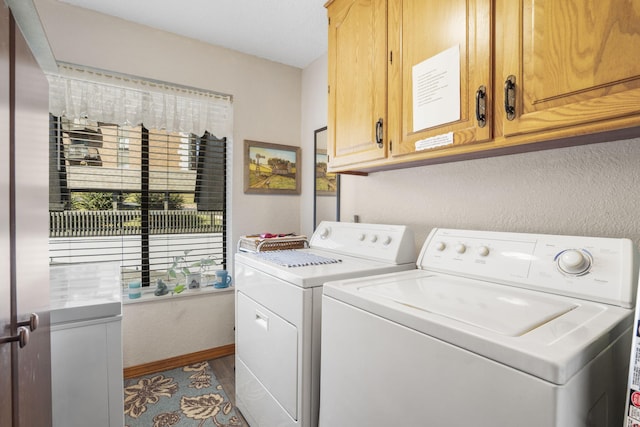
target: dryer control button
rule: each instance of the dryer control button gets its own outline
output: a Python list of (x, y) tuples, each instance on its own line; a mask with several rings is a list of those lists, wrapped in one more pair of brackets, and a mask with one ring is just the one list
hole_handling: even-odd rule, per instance
[(446, 244), (443, 242), (437, 242), (435, 245), (435, 249), (438, 251), (444, 251), (445, 247), (446, 249)]
[(466, 249), (466, 246), (463, 244), (457, 244), (455, 248), (456, 252), (457, 252), (461, 254), (465, 253)]
[(328, 228), (323, 228), (319, 233), (321, 239), (325, 239), (329, 236), (330, 232), (330, 229)]
[(384, 246), (388, 246), (392, 241), (392, 238), (390, 236), (386, 236), (384, 240), (383, 239), (383, 244)]
[(370, 239), (371, 242), (374, 243), (378, 240), (378, 236), (377, 235), (373, 235)]
[(480, 246), (477, 250), (478, 255), (479, 255), (483, 257), (488, 256), (488, 255), (490, 252), (489, 248), (486, 246)]

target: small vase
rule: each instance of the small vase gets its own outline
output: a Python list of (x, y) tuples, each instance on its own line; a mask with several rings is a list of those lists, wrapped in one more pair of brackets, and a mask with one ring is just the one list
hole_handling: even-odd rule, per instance
[(201, 274), (199, 273), (192, 273), (188, 275), (187, 276), (186, 280), (188, 288), (191, 289), (200, 288), (201, 280)]

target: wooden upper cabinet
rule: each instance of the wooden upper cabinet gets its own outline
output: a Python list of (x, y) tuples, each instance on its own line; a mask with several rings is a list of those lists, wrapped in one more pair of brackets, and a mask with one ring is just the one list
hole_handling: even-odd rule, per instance
[(329, 20), (328, 43), (328, 82), (329, 86), (328, 115), (328, 151), (331, 168), (349, 169), (342, 166), (383, 159), (387, 156), (386, 127), (387, 98), (386, 94), (387, 22), (387, 0), (334, 0), (326, 4)]
[[(449, 0), (443, 1), (400, 0), (389, 2), (388, 40), (390, 53), (388, 66), (389, 80), (388, 125), (392, 157), (409, 155), (410, 159), (439, 156), (442, 150), (461, 152), (470, 144), (490, 140), (492, 127), (491, 36), (492, 15), (491, 0)], [(440, 95), (437, 86), (449, 84), (438, 75), (447, 73), (450, 81), (459, 80), (459, 92), (448, 99), (437, 99)], [(449, 67), (444, 71), (437, 68), (438, 60), (447, 51), (459, 64), (459, 71)], [(458, 115), (453, 120), (424, 115), (425, 109), (452, 110)], [(449, 135), (448, 141), (453, 140), (453, 145), (447, 143), (439, 148), (429, 148), (441, 135)], [(484, 115), (484, 123), (476, 118), (476, 94), (482, 87), (485, 93), (478, 96), (478, 107), (483, 108), (478, 115)], [(415, 68), (420, 64), (426, 65), (423, 69)], [(430, 103), (433, 107), (422, 107)], [(435, 58), (435, 68), (431, 68)], [(416, 71), (414, 82), (414, 67)], [(414, 105), (418, 107), (414, 112)]]
[[(329, 90), (328, 144), (330, 170), (337, 172), (368, 172), (441, 162), (632, 137), (640, 132), (640, 0), (613, 0), (605, 3), (587, 0), (334, 0), (327, 3), (330, 21), (328, 50)], [(457, 86), (445, 96), (433, 88), (452, 83)], [(456, 54), (445, 62), (439, 59), (452, 52)], [(435, 102), (438, 108), (424, 107)], [(383, 124), (377, 133), (376, 123)], [(484, 95), (477, 91), (485, 87)]]
[(502, 82), (512, 75), (515, 79), (515, 88), (509, 95), (515, 102), (513, 120), (507, 120), (504, 109), (503, 133), (506, 137), (543, 131), (546, 136), (553, 130), (590, 126), (590, 132), (599, 131), (593, 127), (599, 124), (606, 131), (620, 126), (620, 121), (640, 112), (640, 3), (636, 0), (616, 0), (604, 2), (589, 0), (527, 0), (513, 1), (503, 1), (504, 12), (502, 18), (504, 34), (502, 45), (504, 60), (502, 70)]

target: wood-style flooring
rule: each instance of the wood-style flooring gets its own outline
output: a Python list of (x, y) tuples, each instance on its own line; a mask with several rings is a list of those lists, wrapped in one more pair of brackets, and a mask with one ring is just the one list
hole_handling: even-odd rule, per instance
[[(225, 393), (226, 393), (234, 407), (236, 406), (235, 397), (235, 355), (231, 355), (209, 360), (208, 362), (216, 377), (222, 386)], [(239, 416), (242, 427), (249, 427), (249, 426), (239, 410), (235, 408)]]

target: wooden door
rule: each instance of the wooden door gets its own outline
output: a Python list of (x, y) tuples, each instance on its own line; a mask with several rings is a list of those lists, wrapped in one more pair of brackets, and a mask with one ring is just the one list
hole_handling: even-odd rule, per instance
[(16, 359), (17, 401), (18, 426), (46, 426), (51, 424), (51, 380), (49, 302), (49, 268), (48, 245), (49, 230), (48, 207), (48, 158), (49, 148), (48, 82), (16, 24), (12, 26), (14, 37), (14, 54), (12, 122), (13, 130), (13, 179), (11, 203), (13, 212), (14, 230), (13, 241), (12, 284), (15, 288), (15, 310), (18, 322), (28, 321), (32, 313), (36, 313), (40, 320), (39, 326), (31, 333), (28, 345), (18, 350)]
[[(389, 3), (389, 49), (393, 55), (389, 62), (389, 136), (393, 158), (410, 155), (413, 159), (438, 156), (438, 150), (454, 148), (459, 151), (470, 144), (490, 140), (491, 134), (491, 53), (492, 0), (452, 0), (429, 2), (421, 0), (402, 0)], [(482, 88), (484, 92), (478, 96), (479, 115), (484, 114), (484, 121), (476, 118), (476, 92)], [(453, 89), (459, 83), (459, 92)], [(444, 90), (445, 84), (452, 90)], [(441, 93), (453, 94), (442, 97)], [(459, 72), (454, 68), (459, 64)]]
[(515, 80), (515, 92), (510, 93), (515, 102), (513, 120), (504, 120), (504, 132), (506, 136), (601, 123), (605, 128), (611, 124), (603, 121), (620, 120), (623, 128), (625, 117), (640, 114), (640, 17), (640, 1), (616, 0), (606, 2), (590, 0), (521, 0), (504, 2), (504, 14), (501, 18), (505, 35), (503, 39), (504, 59), (502, 82), (512, 75)]
[(28, 324), (33, 312), (39, 317), (40, 323), (28, 325), (32, 331), (23, 346), (11, 341), (0, 342), (0, 425), (18, 427), (51, 426), (51, 381), (49, 303), (48, 242), (48, 83), (5, 4), (0, 9), (0, 153), (0, 338), (14, 337), (22, 321)]
[[(0, 337), (6, 337), (14, 334), (11, 323), (11, 294), (10, 277), (9, 202), (9, 137), (10, 133), (9, 108), (9, 72), (10, 68), (9, 53), (9, 11), (4, 2), (0, 6)], [(0, 344), (0, 426), (12, 426), (12, 366), (11, 343)]]
[(387, 156), (386, 133), (386, 60), (387, 54), (386, 33), (387, 29), (386, 0), (336, 0), (327, 5), (329, 21), (328, 50), (328, 82), (329, 86), (328, 117), (328, 141), (329, 169), (334, 170), (346, 170), (344, 166), (382, 159)]

